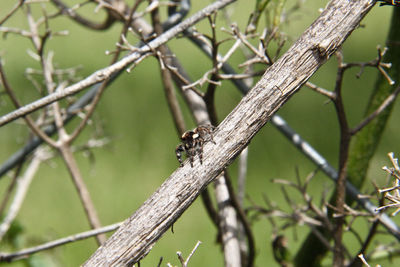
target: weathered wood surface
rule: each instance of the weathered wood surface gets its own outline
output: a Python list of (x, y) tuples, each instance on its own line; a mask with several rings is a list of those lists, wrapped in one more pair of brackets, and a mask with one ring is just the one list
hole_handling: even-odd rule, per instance
[(266, 124), (269, 119), (307, 80), (342, 44), (375, 3), (368, 0), (332, 0), (318, 18), (302, 35), (288, 51), (273, 65), (266, 72), (256, 85), (216, 129), (214, 139), (217, 144), (207, 143), (204, 148), (204, 161), (202, 165), (196, 160), (192, 169), (187, 161), (185, 166), (176, 170), (130, 218), (126, 220), (119, 230), (111, 236), (107, 242), (96, 251), (83, 266), (116, 266), (127, 265), (137, 262), (147, 254), (155, 243), (161, 236), (180, 216), (194, 201), (203, 189), (221, 173), (249, 143), (255, 134)]

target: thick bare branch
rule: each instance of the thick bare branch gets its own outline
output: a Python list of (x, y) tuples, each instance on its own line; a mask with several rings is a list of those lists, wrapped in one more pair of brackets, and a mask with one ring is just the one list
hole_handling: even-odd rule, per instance
[(207, 143), (204, 148), (204, 159), (202, 165), (196, 160), (192, 169), (188, 163), (174, 172), (148, 200), (139, 208), (107, 242), (94, 253), (84, 266), (108, 266), (132, 264), (138, 261), (146, 255), (157, 240), (179, 217), (193, 202), (203, 189), (221, 173), (249, 143), (254, 136), (266, 123), (271, 117), (307, 80), (342, 44), (350, 33), (358, 26), (361, 20), (374, 4), (367, 0), (350, 1), (346, 0), (335, 0), (330, 2), (320, 16), (303, 34), (289, 50), (275, 64), (271, 66), (254, 88), (247, 94), (237, 106), (216, 129), (214, 137), (217, 145)]

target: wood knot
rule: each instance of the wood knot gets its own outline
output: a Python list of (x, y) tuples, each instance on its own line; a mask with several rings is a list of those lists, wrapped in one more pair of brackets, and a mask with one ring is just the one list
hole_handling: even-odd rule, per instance
[(328, 59), (335, 51), (337, 47), (336, 46), (337, 42), (338, 44), (337, 40), (333, 39), (334, 40), (327, 39), (325, 39), (316, 45), (316, 49), (321, 57)]

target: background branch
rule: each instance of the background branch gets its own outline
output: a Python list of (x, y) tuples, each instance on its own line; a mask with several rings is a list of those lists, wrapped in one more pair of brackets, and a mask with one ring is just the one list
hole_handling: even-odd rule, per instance
[(32, 160), (27, 168), (24, 173), (22, 177), (17, 178), (17, 185), (16, 192), (13, 199), (7, 214), (4, 219), (0, 225), (0, 242), (6, 233), (17, 215), (21, 207), (30, 185), (41, 163), (45, 158), (44, 150), (37, 150)]
[(118, 229), (122, 223), (116, 223), (111, 225), (110, 225), (77, 234), (48, 242), (40, 245), (29, 248), (24, 249), (17, 252), (10, 253), (6, 253), (0, 252), (0, 261), (11, 261), (19, 259), (41, 251), (51, 249), (69, 243), (74, 242), (103, 234)]

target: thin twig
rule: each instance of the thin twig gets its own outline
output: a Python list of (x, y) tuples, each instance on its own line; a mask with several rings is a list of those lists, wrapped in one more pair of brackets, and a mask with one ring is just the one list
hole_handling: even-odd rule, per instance
[(236, 24), (231, 26), (234, 36), (237, 38), (247, 47), (260, 59), (262, 60), (262, 62), (268, 65), (271, 63), (269, 59), (270, 58), (267, 58), (264, 52), (257, 49), (247, 40), (247, 37), (242, 34), (239, 30)]
[[(165, 45), (161, 45), (158, 50), (160, 54), (157, 58), (160, 62), (160, 68), (162, 80), (167, 101), (169, 108), (171, 112), (174, 123), (179, 135), (183, 134), (187, 128), (186, 128), (184, 119), (183, 114), (181, 110), (176, 96), (170, 71), (164, 64), (164, 59), (173, 55), (168, 54), (168, 50)], [(161, 35), (163, 30), (161, 25), (158, 7), (151, 12), (151, 16), (154, 30), (157, 36)]]
[[(93, 202), (91, 199), (90, 194), (85, 184), (80, 172), (76, 161), (68, 144), (64, 143), (59, 148), (59, 150), (70, 174), (77, 191), (86, 215), (89, 221), (90, 225), (93, 229), (101, 228), (101, 223), (96, 210)], [(103, 234), (100, 234), (96, 236), (97, 243), (100, 245), (104, 243), (107, 237)]]
[[(76, 5), (75, 8), (69, 8), (60, 0), (51, 0), (57, 7), (58, 8), (60, 13), (68, 16), (78, 23), (88, 28), (90, 28), (96, 30), (104, 30), (110, 28), (113, 24), (116, 21), (117, 17), (112, 15), (113, 14), (119, 14), (119, 12), (111, 12), (107, 9), (106, 8), (107, 13), (107, 17), (103, 23), (99, 23), (93, 22), (81, 16), (75, 11), (81, 5)], [(121, 1), (118, 2), (121, 3)]]
[[(186, 259), (186, 260), (183, 258), (182, 253), (181, 251), (177, 251), (177, 256), (182, 267), (188, 267), (189, 261), (196, 251), (202, 242), (198, 240), (195, 246), (190, 253)], [(173, 267), (174, 266), (169, 263), (167, 263), (167, 266)], [(162, 258), (161, 258), (159, 262), (159, 266), (161, 264)]]
[(0, 19), (0, 25), (1, 25), (15, 13), (18, 9), (19, 8), (24, 4), (25, 0), (19, 0), (19, 2), (15, 4), (15, 5), (6, 15), (1, 21)]
[[(182, 85), (190, 84), (189, 78), (190, 79), (180, 64), (177, 59), (168, 48), (169, 47), (165, 46), (166, 49), (164, 57), (164, 64), (167, 69), (173, 74), (172, 77), (180, 89)], [(208, 114), (205, 112), (206, 108), (204, 102), (197, 94), (195, 98), (191, 92), (187, 91), (184, 95), (196, 121), (197, 125), (209, 124)], [(210, 196), (209, 191), (206, 187), (201, 194), (201, 197), (206, 210), (211, 220), (217, 228), (219, 223), (218, 213), (214, 207)], [(174, 119), (175, 122), (179, 123), (179, 127), (177, 129), (180, 137), (186, 129), (184, 124), (180, 124), (184, 121), (178, 119)], [(151, 33), (152, 28), (143, 22), (140, 27), (149, 30), (143, 30), (143, 34), (147, 35)]]
[[(361, 247), (358, 253), (358, 255), (361, 255), (365, 253), (372, 240), (375, 235), (376, 234), (379, 223), (378, 219), (377, 221), (376, 219), (373, 224), (368, 233), (368, 235), (364, 242), (363, 242)], [(359, 257), (355, 257), (352, 261), (352, 264), (349, 265), (350, 267), (355, 265), (357, 263), (357, 259), (361, 259)]]
[(361, 261), (361, 262), (367, 266), (367, 267), (371, 267), (370, 266), (366, 260), (365, 259), (363, 254), (359, 254), (358, 257)]
[(369, 115), (361, 122), (354, 128), (350, 130), (351, 135), (355, 135), (358, 132), (380, 114), (389, 106), (394, 102), (397, 96), (400, 92), (400, 86), (398, 86), (382, 103), (376, 110)]
[(196, 245), (195, 246), (191, 252), (188, 256), (184, 263), (185, 263), (185, 266), (187, 266), (189, 262), (189, 261), (194, 254), (195, 252), (202, 242), (201, 241), (197, 241)]
[(7, 188), (5, 192), (2, 200), (0, 204), (0, 218), (4, 218), (3, 213), (6, 207), (14, 189), (17, 183), (17, 180), (20, 174), (23, 164), (23, 162), (21, 162), (16, 168), (16, 170), (14, 171), (12, 179)]
[(384, 69), (385, 68), (391, 68), (391, 63), (386, 63), (382, 62), (383, 57), (387, 51), (387, 48), (382, 49), (378, 46), (377, 50), (378, 54), (377, 58), (368, 62), (359, 62), (347, 63), (343, 63), (342, 67), (345, 69), (356, 67), (360, 67), (360, 71), (359, 72), (356, 76), (357, 78), (361, 77), (362, 74), (366, 66), (367, 67), (372, 67), (377, 68), (379, 72), (383, 75), (390, 85), (394, 85), (395, 83)]
[[(338, 60), (338, 67), (335, 88), (335, 98), (333, 101), (337, 114), (340, 128), (340, 137), (339, 160), (339, 165), (338, 178), (336, 184), (336, 209), (339, 214), (344, 214), (344, 208), (346, 193), (347, 168), (350, 140), (351, 137), (342, 97), (342, 88), (343, 76), (345, 69), (343, 63), (343, 57), (340, 51), (336, 53)], [(344, 265), (344, 250), (342, 240), (343, 232), (344, 218), (341, 216), (336, 219), (335, 229), (333, 235), (334, 241), (334, 250), (333, 265), (338, 267)]]
[[(28, 126), (32, 131), (34, 133), (42, 139), (51, 146), (55, 147), (56, 143), (45, 133), (39, 128), (29, 115), (27, 115), (23, 117), (25, 121)], [(21, 107), (21, 106), (14, 93), (14, 92), (8, 82), (2, 66), (1, 59), (0, 61), (0, 79), (3, 86), (5, 90), (9, 96), (14, 105), (17, 109)]]
[(0, 32), (7, 34), (11, 33), (26, 37), (32, 37), (32, 33), (28, 31), (19, 29), (17, 28), (6, 27), (0, 26)]
[(30, 184), (34, 177), (42, 161), (45, 160), (44, 155), (45, 154), (43, 149), (38, 149), (35, 153), (33, 158), (26, 170), (23, 176), (18, 178), (16, 192), (7, 214), (0, 226), (0, 242), (8, 230), (11, 224), (17, 215), (21, 207), (24, 200)]
[(24, 249), (16, 252), (8, 253), (0, 252), (0, 261), (12, 261), (24, 258), (35, 253), (45, 250), (51, 249), (65, 244), (82, 240), (118, 229), (124, 222), (120, 222), (110, 225), (106, 226), (96, 229), (76, 234), (70, 236), (55, 240), (36, 246), (29, 248)]
[(322, 95), (326, 96), (330, 99), (333, 100), (335, 97), (335, 93), (318, 86), (310, 82), (306, 82), (305, 85), (306, 86), (315, 91), (321, 94)]

